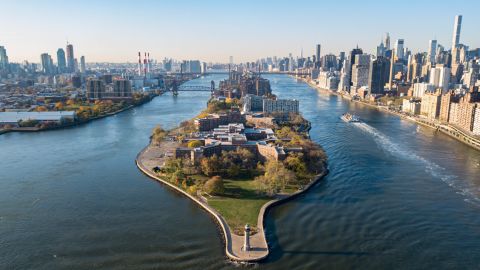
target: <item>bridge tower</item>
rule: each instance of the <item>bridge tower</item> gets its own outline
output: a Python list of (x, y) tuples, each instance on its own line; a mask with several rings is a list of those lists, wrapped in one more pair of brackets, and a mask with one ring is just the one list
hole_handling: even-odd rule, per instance
[(175, 96), (179, 95), (178, 94), (178, 88), (177, 81), (175, 78), (172, 83), (172, 94)]
[(215, 87), (215, 82), (213, 79), (211, 82), (211, 95), (213, 96), (214, 95)]

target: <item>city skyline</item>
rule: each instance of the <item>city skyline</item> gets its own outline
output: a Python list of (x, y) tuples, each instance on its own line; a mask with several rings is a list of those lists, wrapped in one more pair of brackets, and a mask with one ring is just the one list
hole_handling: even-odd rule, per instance
[[(26, 60), (39, 63), (41, 53), (55, 54), (58, 48), (65, 48), (67, 42), (75, 45), (75, 55), (85, 55), (88, 62), (136, 62), (136, 51), (149, 51), (154, 59), (160, 60), (166, 57), (181, 59), (199, 59), (210, 62), (228, 62), (231, 55), (235, 62), (251, 61), (268, 56), (300, 55), (302, 48), (305, 56), (315, 55), (315, 44), (322, 44), (322, 55), (350, 50), (357, 44), (368, 53), (373, 53), (386, 32), (390, 33), (392, 45), (399, 39), (403, 39), (406, 47), (415, 52), (428, 50), (429, 40), (435, 39), (448, 50), (451, 46), (454, 17), (459, 14), (463, 15), (461, 42), (478, 48), (480, 38), (475, 33), (476, 18), (471, 3), (464, 1), (457, 2), (455, 6), (437, 9), (431, 15), (423, 11), (430, 9), (430, 1), (417, 4), (415, 9), (399, 6), (394, 11), (400, 18), (392, 21), (391, 9), (380, 2), (359, 4), (353, 1), (343, 1), (346, 5), (334, 5), (330, 3), (315, 3), (311, 1), (303, 1), (292, 7), (286, 1), (240, 4), (211, 1), (202, 4), (187, 0), (181, 3), (144, 1), (132, 3), (128, 1), (105, 1), (98, 5), (88, 0), (80, 4), (63, 3), (59, 5), (52, 1), (35, 2), (27, 1), (20, 3), (4, 3), (4, 8), (10, 11), (0, 18), (0, 24), (10, 26), (0, 30), (0, 44), (7, 49), (10, 61), (19, 62)], [(21, 15), (30, 19), (13, 24), (7, 24)], [(196, 23), (184, 19), (199, 16)], [(109, 7), (115, 3), (115, 13), (109, 12)], [(400, 19), (401, 15), (417, 20)], [(57, 15), (44, 17), (49, 13)], [(225, 38), (218, 39), (218, 34)], [(37, 46), (30, 46), (34, 41)], [(245, 53), (245, 46), (250, 49)]]

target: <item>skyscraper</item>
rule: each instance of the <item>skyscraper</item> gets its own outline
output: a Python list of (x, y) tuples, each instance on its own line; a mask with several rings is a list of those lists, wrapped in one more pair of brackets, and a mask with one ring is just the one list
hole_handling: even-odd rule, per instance
[(400, 60), (403, 59), (404, 59), (404, 40), (402, 39), (397, 39), (395, 46), (395, 57)]
[(383, 42), (383, 40), (378, 47), (377, 45), (377, 51), (376, 56), (378, 57), (383, 56), (381, 57), (385, 56), (386, 48)]
[(6, 50), (4, 46), (0, 46), (0, 68), (6, 68), (8, 64), (9, 63), (7, 54)]
[(53, 68), (54, 70), (53, 61), (50, 55), (46, 53), (42, 53), (44, 54), (41, 54), (41, 58), (42, 72), (46, 74), (53, 74)]
[(390, 62), (386, 57), (379, 56), (374, 60), (370, 62), (370, 66), (368, 82), (369, 90), (370, 94), (383, 94), (385, 85), (389, 80), (390, 66)]
[(65, 51), (61, 48), (60, 47), (57, 51), (57, 63), (59, 72), (66, 72), (66, 64)]
[(390, 44), (390, 37), (388, 31), (385, 36), (385, 40), (384, 43), (386, 50), (390, 50), (391, 49)]
[(86, 69), (85, 56), (81, 56), (80, 61), (80, 71), (81, 73), (85, 73), (86, 71)]
[(72, 44), (68, 44), (66, 48), (67, 54), (67, 64), (68, 72), (75, 72), (75, 62), (73, 46)]
[(368, 86), (369, 80), (370, 59), (370, 55), (366, 54), (359, 54), (355, 56), (355, 63), (352, 67), (352, 83), (351, 94), (354, 93), (360, 88), (364, 86)]
[(314, 66), (319, 67), (320, 65), (321, 49), (321, 45), (319, 44), (317, 44), (316, 47), (316, 52), (315, 56), (316, 60), (316, 65)]
[(460, 38), (461, 29), (462, 19), (462, 15), (458, 15), (456, 16), (455, 17), (454, 28), (452, 40), (452, 49), (456, 48), (459, 44)]
[(358, 45), (357, 48), (353, 49), (349, 54), (348, 58), (349, 64), (347, 71), (348, 71), (347, 75), (347, 79), (348, 83), (347, 82), (346, 86), (349, 90), (352, 83), (352, 68), (355, 63), (356, 59), (356, 55), (360, 55), (363, 54), (363, 50), (359, 48), (358, 49)]
[(437, 40), (431, 40), (429, 41), (428, 56), (428, 61), (432, 64), (436, 63), (435, 62), (436, 53), (437, 45)]

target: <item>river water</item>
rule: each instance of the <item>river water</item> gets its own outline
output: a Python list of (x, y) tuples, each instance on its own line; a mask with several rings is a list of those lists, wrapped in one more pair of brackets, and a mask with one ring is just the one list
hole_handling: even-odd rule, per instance
[[(283, 75), (269, 75), (273, 90), (280, 98), (298, 98), (303, 115), (312, 122), (311, 138), (324, 147), (329, 157), (330, 174), (306, 194), (295, 200), (272, 209), (266, 219), (267, 237), (271, 247), (271, 255), (265, 262), (255, 265), (256, 269), (480, 269), (480, 153), (444, 135), (393, 116), (316, 91), (304, 83)], [(208, 214), (188, 200), (140, 173), (134, 163), (135, 156), (147, 143), (152, 128), (158, 123), (168, 129), (192, 117), (205, 107), (209, 92), (181, 92), (177, 98), (166, 94), (140, 107), (78, 127), (37, 133), (9, 133), (0, 136), (0, 269), (233, 269), (237, 267), (226, 260), (218, 229)], [(366, 122), (359, 124), (346, 124), (338, 118), (345, 111), (352, 111)], [(210, 80), (220, 81), (225, 75), (210, 75), (187, 83), (193, 85), (210, 85)]]

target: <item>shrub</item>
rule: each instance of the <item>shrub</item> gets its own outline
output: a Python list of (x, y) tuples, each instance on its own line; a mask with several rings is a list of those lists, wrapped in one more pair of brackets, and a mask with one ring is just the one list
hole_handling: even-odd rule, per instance
[(189, 142), (188, 145), (189, 148), (196, 148), (202, 146), (202, 142), (198, 140), (193, 140)]
[(225, 190), (223, 181), (221, 177), (219, 176), (214, 176), (206, 182), (203, 188), (203, 190), (207, 193), (211, 195), (221, 195), (223, 194)]

